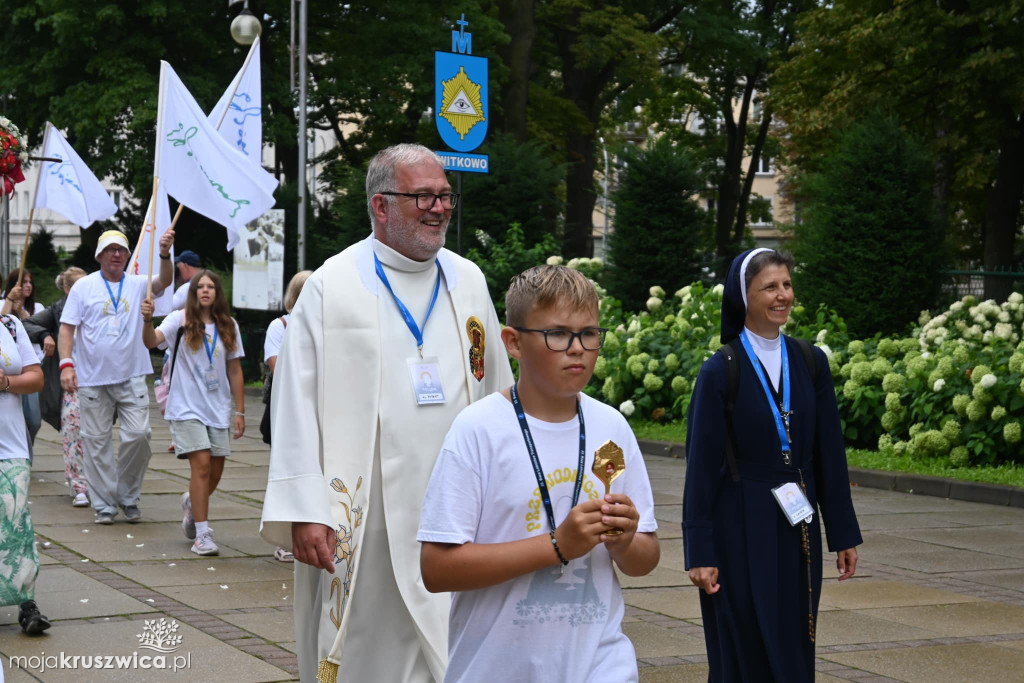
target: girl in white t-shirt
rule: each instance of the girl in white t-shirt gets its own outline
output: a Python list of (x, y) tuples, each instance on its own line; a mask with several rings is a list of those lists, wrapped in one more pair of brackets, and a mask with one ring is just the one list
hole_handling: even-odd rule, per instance
[[(191, 280), (185, 309), (174, 311), (154, 330), (152, 323), (154, 305), (152, 299), (145, 300), (140, 308), (144, 319), (143, 340), (148, 349), (167, 343), (171, 367), (165, 417), (169, 423), (177, 457), (189, 460), (191, 471), (189, 491), (182, 495), (183, 529), (187, 538), (196, 540), (190, 550), (199, 555), (214, 555), (219, 553), (208, 522), (209, 498), (218, 485), (229, 450), (228, 427), (233, 427), (233, 436), (236, 440), (244, 434), (244, 383), (240, 360), (243, 355), (240, 332), (236, 323), (229, 313), (225, 294), (219, 277), (211, 271), (201, 270)], [(232, 416), (232, 397), (236, 408)]]

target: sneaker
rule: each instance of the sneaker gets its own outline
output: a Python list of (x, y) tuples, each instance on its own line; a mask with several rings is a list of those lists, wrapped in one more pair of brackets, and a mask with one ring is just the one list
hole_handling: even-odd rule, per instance
[(182, 529), (185, 536), (190, 540), (196, 538), (196, 529), (190, 502), (190, 496), (189, 492), (184, 492), (181, 497), (181, 507), (183, 511)]
[(29, 635), (36, 635), (40, 634), (51, 626), (50, 621), (45, 616), (41, 614), (34, 600), (28, 600), (20, 605), (19, 612), (18, 621), (23, 632)]
[(96, 514), (95, 521), (96, 524), (109, 525), (113, 524), (116, 514), (116, 512), (101, 511)]
[(213, 539), (212, 531), (209, 531), (199, 536), (195, 541), (191, 548), (192, 553), (203, 556), (214, 555), (219, 555), (219, 549)]
[(82, 492), (75, 495), (72, 504), (75, 507), (88, 507), (90, 503), (86, 493)]
[(142, 519), (142, 515), (141, 511), (137, 505), (130, 505), (128, 506), (122, 506), (123, 513), (125, 517), (126, 522), (133, 524), (139, 523)]

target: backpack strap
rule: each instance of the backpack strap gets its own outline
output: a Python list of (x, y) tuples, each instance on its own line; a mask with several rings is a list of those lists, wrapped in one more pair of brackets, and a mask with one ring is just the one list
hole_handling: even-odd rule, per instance
[(739, 379), (739, 366), (738, 341), (734, 339), (730, 343), (720, 347), (717, 353), (722, 355), (726, 363), (728, 384), (726, 398), (726, 426), (728, 434), (725, 445), (725, 455), (730, 477), (735, 484), (740, 479), (736, 457), (737, 447), (733, 419), (733, 413), (736, 399), (738, 395)]
[(787, 336), (787, 341), (793, 342), (800, 350), (812, 381), (812, 385), (815, 385), (817, 380), (817, 361), (813, 346), (809, 341)]
[(184, 324), (178, 328), (175, 341), (174, 350), (172, 354), (169, 378), (168, 379), (168, 391), (169, 391), (173, 378), (174, 368), (179, 347), (182, 340), (184, 329)]

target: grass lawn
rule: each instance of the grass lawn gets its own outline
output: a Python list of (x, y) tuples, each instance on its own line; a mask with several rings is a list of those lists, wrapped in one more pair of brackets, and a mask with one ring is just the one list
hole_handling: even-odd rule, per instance
[[(950, 466), (947, 460), (914, 458), (907, 456), (891, 456), (875, 451), (847, 449), (848, 466), (878, 470), (902, 472), (936, 476), (960, 480), (1010, 485), (1024, 488), (1024, 465), (1005, 464), (998, 466), (982, 466), (966, 468), (957, 468)], [(686, 442), (686, 426), (683, 422), (659, 423), (638, 420), (629, 422), (637, 438), (680, 443)]]

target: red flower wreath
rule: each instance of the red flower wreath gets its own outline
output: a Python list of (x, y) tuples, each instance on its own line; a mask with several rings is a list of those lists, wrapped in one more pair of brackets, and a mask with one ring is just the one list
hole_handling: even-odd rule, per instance
[(0, 191), (9, 196), (13, 193), (15, 184), (25, 181), (21, 166), (23, 162), (27, 160), (28, 154), (20, 138), (20, 132), (16, 126), (5, 117), (0, 116), (0, 177), (3, 181)]

